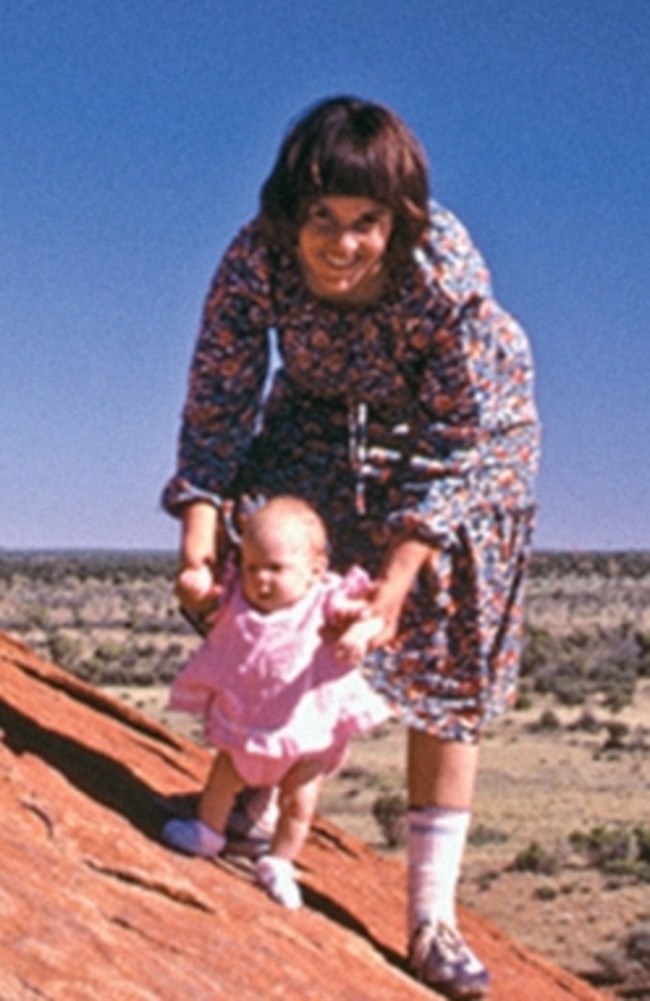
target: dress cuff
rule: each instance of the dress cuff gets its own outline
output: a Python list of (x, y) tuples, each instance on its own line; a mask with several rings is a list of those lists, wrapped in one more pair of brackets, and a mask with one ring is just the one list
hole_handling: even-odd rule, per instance
[(192, 502), (207, 502), (219, 510), (223, 504), (223, 498), (218, 494), (192, 485), (188, 480), (180, 478), (174, 478), (166, 486), (162, 495), (162, 505), (165, 511), (174, 516), (179, 516), (183, 508)]

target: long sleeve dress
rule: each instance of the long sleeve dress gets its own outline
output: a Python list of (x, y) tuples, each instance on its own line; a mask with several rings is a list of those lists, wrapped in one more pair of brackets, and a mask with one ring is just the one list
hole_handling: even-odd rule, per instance
[(489, 720), (513, 701), (523, 631), (522, 594), (534, 513), (533, 481), (537, 466), (539, 437), (529, 345), (522, 327), (494, 300), (487, 268), (463, 226), (450, 212), (432, 203), (430, 225), (404, 271), (372, 305), (344, 309), (316, 298), (303, 283), (295, 256), (268, 248), (255, 221), (244, 227), (226, 251), (208, 294), (192, 365), (180, 436), (177, 472), (164, 489), (163, 504), (172, 515), (194, 499), (220, 504), (248, 495), (298, 494), (314, 505), (326, 522), (332, 542), (332, 566), (340, 571), (357, 562), (376, 574), (392, 538), (408, 535), (430, 543), (431, 553), (403, 610), (397, 642), (367, 658), (367, 677), (409, 724), (451, 740), (475, 741)]

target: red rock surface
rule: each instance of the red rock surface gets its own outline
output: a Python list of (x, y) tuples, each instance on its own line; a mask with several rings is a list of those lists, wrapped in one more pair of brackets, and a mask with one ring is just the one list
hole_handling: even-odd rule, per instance
[[(300, 864), (307, 906), (297, 913), (286, 912), (263, 896), (244, 871), (219, 863), (184, 858), (166, 849), (157, 839), (163, 816), (157, 797), (194, 792), (201, 786), (209, 762), (206, 752), (39, 658), (20, 642), (0, 633), (0, 1001), (219, 1001), (309, 1001), (403, 1001), (437, 996), (410, 979), (404, 965), (404, 873), (402, 864), (383, 858), (322, 819), (316, 823)], [(462, 926), (468, 938), (493, 971), (493, 1001), (597, 1001), (605, 996), (519, 945), (473, 913), (462, 912)]]

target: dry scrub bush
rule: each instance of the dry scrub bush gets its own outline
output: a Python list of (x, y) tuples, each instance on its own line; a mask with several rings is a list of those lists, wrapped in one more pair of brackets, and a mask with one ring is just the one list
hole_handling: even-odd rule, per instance
[(577, 831), (570, 834), (569, 841), (572, 847), (584, 857), (588, 865), (610, 876), (627, 877), (636, 882), (650, 882), (650, 829), (642, 826), (613, 825), (609, 827), (599, 825), (588, 832)]
[(528, 625), (520, 672), (528, 688), (540, 694), (551, 694), (561, 705), (574, 706), (583, 704), (598, 695), (605, 706), (613, 712), (620, 711), (632, 702), (638, 680), (648, 674), (648, 656), (645, 644), (645, 634), (634, 633), (628, 623), (624, 623), (609, 631), (595, 625), (590, 632), (582, 628), (568, 634), (552, 635), (548, 629)]
[(604, 985), (617, 985), (620, 997), (634, 998), (638, 1001), (650, 1001), (650, 921), (644, 920), (635, 925), (627, 931), (616, 946), (598, 952), (595, 957), (602, 969), (602, 973), (597, 979), (598, 983)]
[(7, 554), (0, 567), (0, 628), (17, 635), (35, 650), (65, 669), (95, 684), (168, 684), (197, 643), (195, 637), (178, 612), (172, 587), (176, 558), (168, 554), (52, 554)]
[(406, 796), (402, 793), (392, 792), (379, 795), (373, 803), (372, 811), (387, 846), (392, 848), (402, 846), (406, 843), (407, 813), (407, 807)]
[(562, 861), (559, 851), (550, 852), (535, 840), (517, 854), (512, 862), (511, 869), (517, 872), (528, 872), (547, 876), (556, 874), (561, 867)]

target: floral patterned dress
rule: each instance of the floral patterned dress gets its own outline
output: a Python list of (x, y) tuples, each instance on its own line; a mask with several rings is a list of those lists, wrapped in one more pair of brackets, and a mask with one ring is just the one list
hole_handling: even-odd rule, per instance
[(207, 500), (219, 506), (247, 495), (299, 494), (315, 506), (327, 524), (332, 544), (332, 566), (341, 572), (355, 562), (376, 574), (392, 539), (406, 534), (431, 543), (431, 553), (404, 608), (397, 641), (367, 658), (366, 676), (408, 723), (449, 740), (476, 741), (487, 723), (514, 699), (523, 628), (523, 587), (534, 513), (532, 486), (538, 460), (539, 431), (533, 395), (532, 365), (527, 337), (517, 322), (495, 302), (486, 266), (462, 225), (452, 214), (433, 203), (429, 229), (414, 252), (412, 264), (373, 305), (342, 309), (318, 299), (304, 286), (295, 257), (270, 251), (254, 221), (242, 229), (225, 254), (209, 292), (192, 364), (179, 445), (178, 471), (164, 490), (163, 504), (174, 515), (192, 500)]

